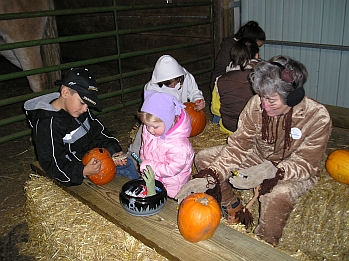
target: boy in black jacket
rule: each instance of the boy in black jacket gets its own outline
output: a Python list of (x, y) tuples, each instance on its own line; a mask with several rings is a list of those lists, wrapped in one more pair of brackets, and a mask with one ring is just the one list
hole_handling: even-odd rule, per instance
[[(99, 160), (92, 158), (85, 167), (81, 161), (86, 152), (92, 148), (99, 147), (107, 149), (111, 155), (122, 155), (122, 150), (117, 139), (113, 137), (105, 127), (91, 112), (87, 107), (94, 107), (100, 111), (102, 108), (101, 103), (97, 96), (98, 89), (96, 80), (87, 69), (77, 68), (73, 68), (65, 75), (60, 89), (60, 93), (52, 93), (37, 97), (25, 102), (24, 107), (28, 120), (33, 130), (32, 134), (38, 159), (43, 169), (51, 176), (67, 186), (78, 185), (89, 175), (98, 174), (102, 163)], [(131, 159), (127, 158), (123, 160), (113, 160), (118, 169), (116, 175), (123, 175), (131, 179), (138, 179), (138, 174)]]

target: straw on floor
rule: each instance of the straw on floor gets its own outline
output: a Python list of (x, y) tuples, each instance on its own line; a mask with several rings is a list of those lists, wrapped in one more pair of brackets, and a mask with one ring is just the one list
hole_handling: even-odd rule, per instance
[[(25, 209), (30, 235), (30, 243), (22, 247), (22, 251), (31, 253), (41, 260), (157, 260), (161, 261), (166, 259), (107, 220), (58, 187), (49, 179), (33, 174), (30, 179), (25, 185), (25, 192), (27, 200)], [(288, 222), (283, 232), (283, 236), (277, 248), (300, 260), (309, 261), (317, 261), (321, 260), (332, 261), (349, 260), (349, 206), (348, 202), (349, 186), (336, 181), (329, 176), (323, 164), (321, 179), (317, 186), (309, 193), (301, 197), (290, 217)], [(191, 139), (195, 152), (212, 146), (225, 144), (227, 135), (220, 132), (218, 126), (209, 121), (204, 132)], [(246, 204), (254, 195), (251, 190), (243, 191), (235, 191)], [(230, 225), (235, 229), (254, 237), (252, 229), (248, 231), (241, 225)], [(255, 220), (258, 221), (258, 203), (255, 203), (251, 210)], [(324, 155), (323, 163), (328, 155)], [(222, 223), (229, 225), (222, 219)]]

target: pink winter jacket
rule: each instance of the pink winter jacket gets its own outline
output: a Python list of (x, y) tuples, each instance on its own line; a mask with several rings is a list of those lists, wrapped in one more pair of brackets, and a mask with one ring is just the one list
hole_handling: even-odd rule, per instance
[(148, 132), (145, 125), (143, 126), (142, 135), (142, 142), (140, 152), (140, 157), (142, 161), (140, 168), (141, 171), (146, 168), (146, 165), (150, 165), (154, 171), (155, 177), (157, 180), (161, 181), (167, 190), (168, 196), (172, 198), (176, 195), (183, 185), (187, 183), (190, 179), (191, 171), (194, 155), (194, 151), (188, 138), (191, 132), (191, 122), (189, 117), (185, 110), (183, 110), (177, 123), (165, 134), (165, 138), (156, 137)]

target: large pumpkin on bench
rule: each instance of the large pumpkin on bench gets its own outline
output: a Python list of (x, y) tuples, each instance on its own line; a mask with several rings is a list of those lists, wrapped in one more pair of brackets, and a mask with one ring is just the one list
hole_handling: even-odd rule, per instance
[(193, 193), (184, 199), (181, 203), (178, 212), (178, 227), (180, 232), (185, 239), (191, 242), (198, 242), (202, 240), (207, 240), (213, 236), (220, 222), (221, 214), (219, 205), (215, 199), (211, 196), (205, 193)]
[(192, 131), (191, 132), (190, 137), (193, 137), (199, 134), (205, 129), (206, 123), (206, 116), (203, 110), (197, 111), (193, 108), (195, 108), (195, 103), (191, 102), (187, 102), (183, 104), (187, 107), (185, 109), (189, 116), (191, 120)]
[(92, 182), (97, 185), (103, 185), (108, 183), (115, 177), (116, 171), (116, 167), (113, 160), (112, 159), (110, 154), (107, 149), (101, 148), (94, 148), (86, 153), (83, 158), (82, 161), (83, 165), (85, 165), (93, 158), (97, 159), (101, 161), (101, 165), (100, 172), (97, 174), (93, 175), (89, 175), (88, 177), (91, 181)]
[(349, 150), (339, 149), (340, 150), (335, 150), (329, 154), (325, 164), (327, 172), (336, 180), (340, 182), (345, 184), (349, 184)]

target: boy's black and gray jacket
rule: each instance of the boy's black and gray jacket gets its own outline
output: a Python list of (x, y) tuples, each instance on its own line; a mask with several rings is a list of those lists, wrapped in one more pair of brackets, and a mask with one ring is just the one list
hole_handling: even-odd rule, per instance
[(38, 159), (42, 168), (50, 175), (62, 183), (68, 186), (81, 184), (83, 180), (83, 165), (81, 161), (86, 152), (92, 148), (99, 147), (107, 149), (111, 155), (122, 150), (117, 139), (113, 137), (101, 122), (88, 110), (77, 118), (73, 117), (63, 109), (59, 111), (52, 106), (51, 102), (59, 97), (60, 93), (52, 93), (46, 95), (40, 96), (25, 102), (24, 107), (28, 121), (32, 129), (33, 142), (34, 142)]

